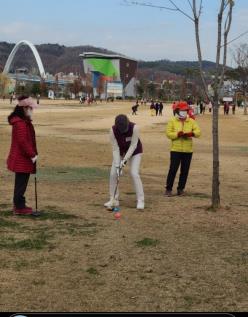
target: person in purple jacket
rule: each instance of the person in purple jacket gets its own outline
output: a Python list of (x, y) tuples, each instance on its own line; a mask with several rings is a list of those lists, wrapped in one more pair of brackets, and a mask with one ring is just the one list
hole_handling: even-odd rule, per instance
[(110, 200), (103, 205), (106, 207), (119, 207), (119, 193), (118, 189), (115, 198), (114, 195), (115, 189), (117, 182), (117, 178), (119, 175), (121, 168), (122, 170), (128, 161), (130, 165), (130, 173), (133, 180), (134, 185), (137, 199), (137, 209), (144, 209), (145, 204), (144, 201), (144, 194), (142, 182), (139, 174), (139, 170), (142, 156), (143, 150), (142, 144), (139, 138), (139, 131), (137, 125), (134, 123), (129, 121), (128, 116), (121, 114), (115, 118), (115, 124), (110, 130), (110, 140), (112, 145), (113, 151), (113, 161), (110, 174)]

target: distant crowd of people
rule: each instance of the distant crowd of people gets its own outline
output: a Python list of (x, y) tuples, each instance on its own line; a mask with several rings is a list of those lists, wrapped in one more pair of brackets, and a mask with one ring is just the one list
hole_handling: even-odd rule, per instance
[[(162, 101), (160, 100), (155, 100), (157, 101), (152, 100), (148, 101), (145, 99), (141, 99), (139, 103), (139, 100), (136, 101), (135, 105), (133, 105), (131, 109), (132, 111), (132, 115), (137, 115), (138, 109), (141, 105), (142, 105), (146, 106), (149, 101), (150, 106), (149, 107), (151, 116), (162, 116), (163, 114), (164, 105)], [(212, 112), (212, 106), (211, 102), (210, 102), (206, 104), (201, 101), (195, 105), (191, 102), (187, 101), (188, 107), (189, 105), (188, 113), (189, 117), (193, 119), (195, 119), (195, 115), (200, 114), (204, 114), (207, 107), (209, 112)], [(178, 104), (179, 101), (174, 101), (172, 105), (173, 116), (174, 115), (175, 115)]]
[[(150, 110), (151, 116), (162, 116), (163, 114), (164, 105), (163, 105), (162, 101), (158, 101), (158, 99), (155, 103), (153, 100), (151, 101)], [(137, 100), (135, 105), (132, 106), (132, 115), (137, 115), (137, 112), (140, 105), (138, 100)], [(145, 105), (145, 107), (147, 103), (146, 99), (145, 102), (142, 98), (141, 103), (141, 105)]]
[[(155, 100), (140, 99), (142, 100), (137, 100), (135, 104), (133, 105), (131, 109), (132, 111), (132, 115), (137, 115), (139, 107), (143, 105), (145, 106), (149, 103), (150, 115), (153, 116), (162, 116), (163, 114), (164, 105), (162, 101), (158, 100), (154, 101)], [(186, 101), (189, 107), (188, 112), (188, 114), (190, 118), (195, 119), (196, 114), (197, 115), (203, 115), (207, 112), (212, 113), (213, 106), (211, 101), (206, 101), (200, 100), (195, 103), (189, 100), (188, 100)], [(228, 115), (231, 108), (232, 114), (235, 115), (236, 108), (236, 104), (233, 102), (222, 101), (224, 102), (219, 102), (219, 107), (223, 106), (224, 114), (224, 115)], [(174, 101), (172, 105), (173, 116), (174, 114), (175, 116), (175, 111), (177, 107), (179, 101)]]
[[(150, 112), (150, 116), (162, 116), (164, 107), (163, 102), (159, 100), (154, 101), (153, 99), (149, 100), (145, 98), (140, 99), (142, 100), (137, 100), (135, 104), (131, 107), (132, 115), (137, 115), (139, 106), (142, 105), (146, 106), (149, 102)], [(211, 114), (213, 106), (211, 101), (206, 101), (200, 100), (193, 104), (193, 101), (187, 100), (189, 107), (189, 115), (192, 119), (196, 115), (203, 115), (207, 112)], [(223, 101), (221, 104), (219, 101), (219, 106), (223, 106), (224, 115), (229, 115), (230, 108), (234, 116), (236, 112), (236, 103), (232, 101)], [(84, 97), (80, 95), (79, 100), (79, 104), (85, 104), (89, 105), (97, 103), (97, 99), (91, 96)], [(16, 94), (17, 93), (13, 92), (9, 94), (9, 103), (12, 104), (17, 99)], [(41, 96), (38, 93), (36, 96), (36, 103), (39, 104)], [(175, 114), (175, 108), (177, 104), (175, 100), (172, 106), (173, 114)], [(240, 102), (242, 103), (238, 103), (238, 107), (243, 107), (245, 102)], [(114, 98), (108, 98), (106, 101), (114, 102)], [(5, 101), (7, 95), (2, 95), (2, 99)], [(104, 100), (100, 98), (99, 101), (101, 104)]]

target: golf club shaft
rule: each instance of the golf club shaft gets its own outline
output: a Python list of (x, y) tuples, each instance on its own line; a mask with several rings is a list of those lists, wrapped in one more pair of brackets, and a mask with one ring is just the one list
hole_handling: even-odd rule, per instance
[(35, 173), (35, 202), (36, 206), (35, 204), (36, 208), (36, 213), (38, 209), (38, 205), (37, 190), (37, 178)]
[(117, 190), (118, 190), (119, 181), (119, 177), (118, 176), (117, 181), (114, 193), (114, 199), (116, 199)]
[(112, 198), (116, 199), (116, 196), (119, 184), (120, 177), (122, 169), (123, 168), (119, 168), (119, 175), (117, 177), (117, 181), (114, 193), (114, 197)]

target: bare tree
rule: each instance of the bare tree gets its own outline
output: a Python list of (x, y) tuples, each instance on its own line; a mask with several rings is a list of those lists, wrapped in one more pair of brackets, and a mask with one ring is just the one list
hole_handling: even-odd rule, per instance
[(10, 83), (10, 79), (9, 78), (6, 74), (2, 73), (0, 73), (0, 95), (5, 95), (7, 88)]
[(248, 85), (248, 44), (244, 43), (239, 45), (233, 53), (233, 58), (238, 68), (230, 70), (227, 73), (227, 77), (232, 83), (235, 89), (235, 91), (241, 93), (243, 97), (244, 101), (244, 115), (247, 115), (247, 107)]
[(217, 34), (216, 57), (216, 63), (213, 83), (212, 84), (213, 95), (209, 93), (207, 82), (203, 69), (203, 62), (200, 35), (200, 31), (199, 29), (203, 6), (203, 0), (187, 0), (190, 10), (190, 14), (178, 6), (174, 0), (168, 0), (168, 6), (159, 6), (144, 2), (128, 0), (124, 0), (124, 3), (128, 5), (135, 5), (177, 12), (183, 15), (194, 23), (195, 35), (199, 66), (200, 75), (206, 97), (212, 102), (213, 106), (212, 133), (213, 160), (212, 181), (212, 209), (217, 210), (220, 206), (220, 191), (219, 187), (220, 183), (219, 176), (219, 136), (218, 129), (219, 107), (219, 100), (220, 92), (223, 86), (224, 78), (226, 67), (227, 55), (228, 37), (232, 22), (232, 16), (234, 4), (234, 0), (219, 0), (219, 10), (217, 16)]

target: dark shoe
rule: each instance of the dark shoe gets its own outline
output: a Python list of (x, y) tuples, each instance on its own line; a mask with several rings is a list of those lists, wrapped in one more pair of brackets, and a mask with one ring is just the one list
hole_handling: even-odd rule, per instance
[(184, 190), (177, 190), (177, 195), (180, 196), (185, 196), (185, 194)]
[(14, 208), (13, 212), (15, 216), (16, 215), (31, 215), (33, 211), (32, 210), (31, 208), (25, 208), (27, 207), (22, 208), (19, 208), (19, 209), (15, 207)]
[(172, 197), (172, 191), (168, 190), (166, 190), (164, 194), (166, 197)]

